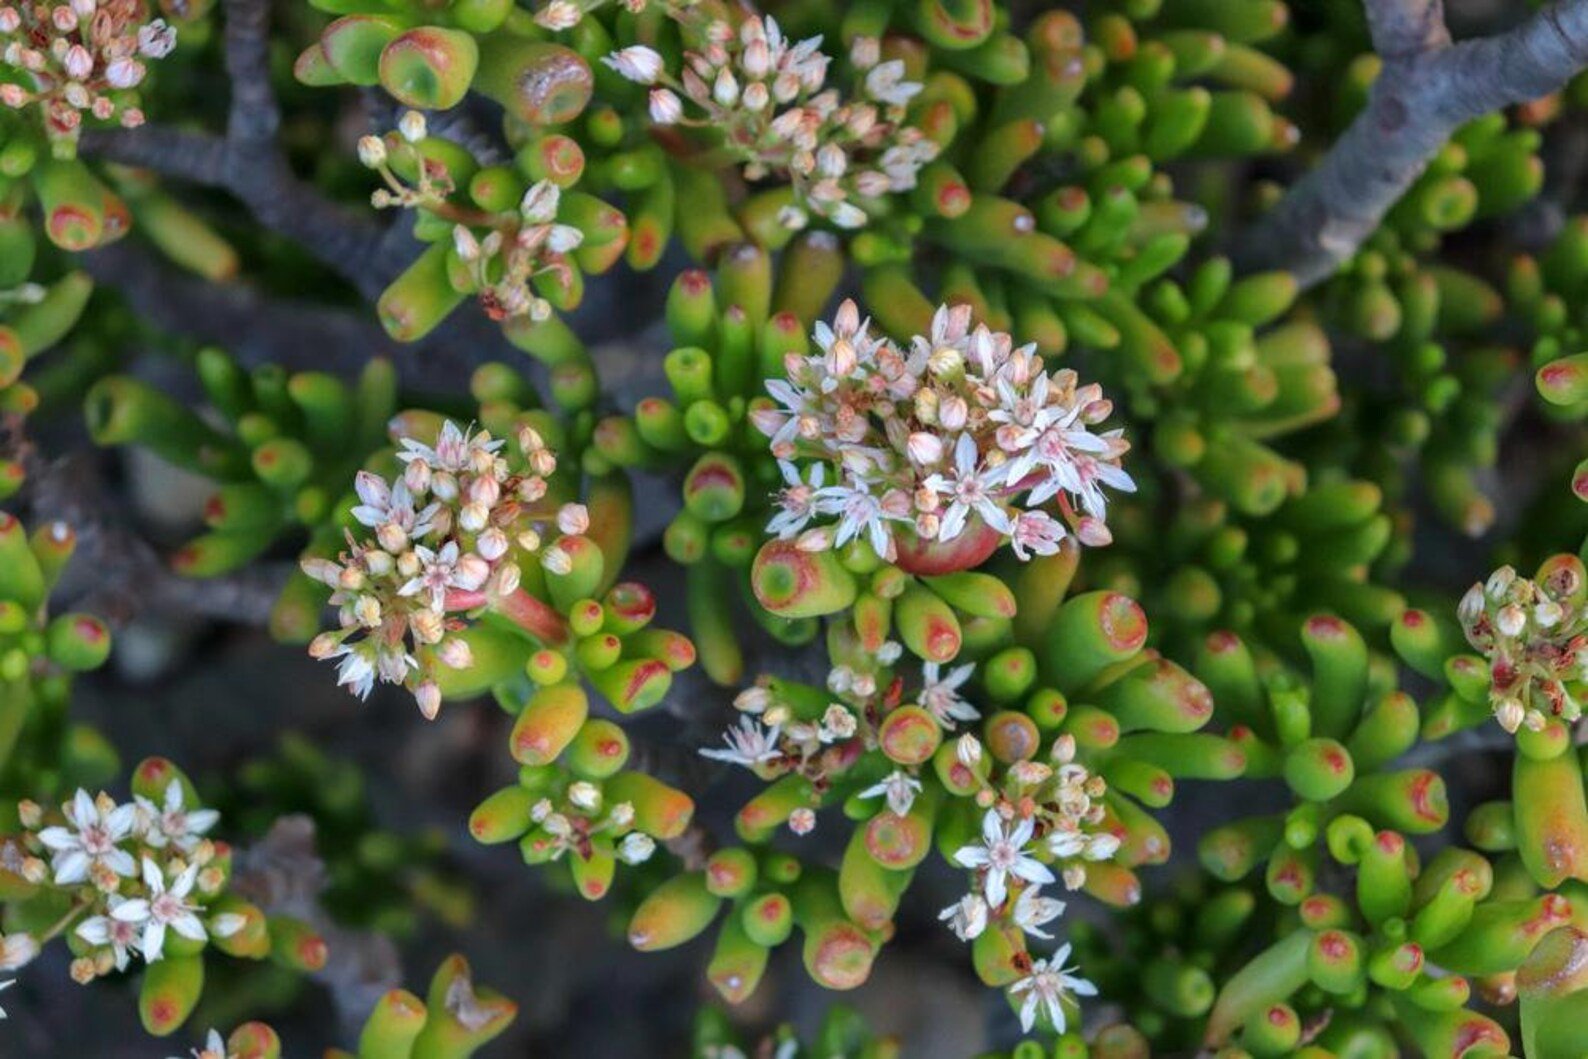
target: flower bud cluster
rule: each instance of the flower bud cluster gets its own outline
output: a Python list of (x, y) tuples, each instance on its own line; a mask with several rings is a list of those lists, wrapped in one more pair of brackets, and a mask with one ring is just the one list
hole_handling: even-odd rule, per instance
[(21, 75), (0, 85), (0, 103), (17, 110), (36, 103), (42, 108), (46, 131), (51, 138), (74, 143), (85, 116), (103, 122), (114, 120), (127, 129), (143, 124), (144, 114), (127, 95), (146, 78), (146, 60), (158, 60), (171, 53), (177, 32), (160, 18), (150, 19), (149, 6), (142, 0), (74, 0), (58, 3), (24, 1), (0, 5), (0, 61)]
[[(581, 245), (585, 234), (576, 227), (557, 223), (562, 188), (548, 180), (540, 180), (527, 189), (516, 210), (493, 213), (448, 203), (457, 185), (444, 163), (424, 156), (415, 146), (428, 135), (423, 115), (416, 111), (406, 112), (395, 137), (364, 136), (359, 145), (360, 162), (379, 173), (388, 185), (371, 193), (376, 207), (421, 208), (453, 221), (452, 244), (457, 259), (464, 267), (486, 313), (495, 321), (526, 315), (537, 322), (550, 317), (552, 305), (534, 292), (533, 282), (540, 274), (555, 273), (564, 284), (571, 280), (566, 257)], [(418, 181), (412, 185), (404, 182), (391, 166), (393, 152), (402, 152)]]
[(464, 670), (474, 664), (468, 642), (452, 634), (467, 626), (461, 615), (520, 592), (521, 558), (537, 555), (550, 571), (567, 564), (568, 556), (542, 538), (550, 530), (578, 534), (588, 527), (588, 516), (580, 505), (566, 505), (553, 512), (539, 509), (557, 460), (533, 428), (522, 427), (516, 440), (516, 460), (508, 461), (502, 440), (445, 421), (433, 446), (404, 436), (397, 457), (406, 467), (394, 482), (361, 470), (355, 484), (361, 502), (352, 516), (371, 532), (366, 538), (349, 537), (339, 562), (316, 557), (302, 560), (306, 574), (332, 587), (341, 629), (321, 634), (309, 646), (313, 657), (339, 660), (338, 683), (364, 699), (378, 680), (409, 687), (426, 717), (435, 717), (442, 694), (435, 676), (438, 665)]
[(640, 864), (650, 859), (658, 845), (653, 837), (635, 827), (635, 807), (630, 801), (607, 805), (599, 784), (586, 780), (575, 780), (563, 787), (557, 799), (542, 796), (531, 808), (530, 819), (537, 829), (537, 857), (546, 860), (557, 860), (567, 853), (586, 862), (591, 858), (597, 836), (604, 836), (617, 860), (630, 865)]
[(652, 86), (649, 109), (654, 123), (699, 125), (722, 131), (725, 147), (741, 158), (746, 178), (755, 182), (774, 175), (791, 181), (795, 199), (778, 218), (789, 229), (805, 228), (813, 214), (847, 230), (863, 227), (869, 219), (868, 205), (889, 194), (914, 189), (920, 169), (937, 156), (939, 146), (906, 121), (906, 107), (923, 86), (905, 80), (902, 60), (880, 61), (880, 46), (876, 38), (857, 37), (850, 52), (859, 98), (846, 101), (837, 88), (827, 86), (830, 57), (820, 52), (821, 36), (795, 42), (787, 40), (772, 17), (748, 18), (736, 30), (726, 22), (713, 21), (704, 28), (704, 47), (686, 53), (682, 71), (676, 78), (666, 71), (661, 55), (644, 45), (629, 46), (603, 60), (630, 81)]
[(1572, 723), (1582, 716), (1581, 687), (1588, 661), (1588, 582), (1581, 563), (1574, 560), (1548, 565), (1537, 580), (1519, 577), (1511, 566), (1502, 566), (1483, 583), (1474, 584), (1461, 601), (1457, 612), (1469, 643), (1488, 658), (1490, 669), (1490, 699), (1497, 721), (1510, 733), (1524, 726), (1539, 731), (1551, 717)]
[[(1107, 544), (1105, 487), (1132, 492), (1135, 483), (1119, 464), (1129, 447), (1120, 430), (1092, 432), (1113, 410), (1097, 384), (1080, 385), (1074, 370), (1047, 372), (1033, 345), (1015, 347), (1011, 335), (972, 323), (970, 306), (940, 307), (929, 335), (915, 337), (908, 350), (871, 334), (853, 302), (844, 302), (831, 326), (819, 322), (814, 332), (820, 354), (786, 358), (786, 378), (767, 383), (779, 406), (756, 410), (753, 422), (768, 436), (788, 482), (767, 531), (817, 552), (863, 537), (885, 559), (896, 555), (895, 533), (912, 532), (927, 541), (951, 542), (977, 524), (1012, 544), (1018, 558), (1052, 554), (1070, 531), (1086, 544)], [(806, 528), (835, 515), (838, 523)], [(827, 485), (827, 464), (836, 473)], [(1061, 517), (1048, 513), (1050, 501)]]
[[(357, 155), (361, 164), (379, 174), (388, 186), (371, 193), (371, 204), (377, 208), (412, 208), (441, 205), (457, 188), (445, 164), (422, 153), (418, 146), (428, 137), (428, 121), (419, 111), (407, 111), (401, 116), (396, 131), (385, 136), (365, 135), (358, 142)], [(413, 172), (413, 183), (404, 180), (393, 168), (394, 162)]]
[(552, 304), (535, 294), (532, 284), (538, 275), (554, 272), (563, 284), (571, 281), (566, 257), (580, 246), (585, 235), (577, 227), (556, 223), (562, 189), (548, 180), (541, 180), (528, 188), (519, 205), (517, 214), (483, 219), (488, 230), (482, 238), (476, 233), (477, 222), (459, 223), (452, 229), (455, 254), (466, 266), (486, 312), (494, 321), (525, 315), (538, 322), (551, 316)]

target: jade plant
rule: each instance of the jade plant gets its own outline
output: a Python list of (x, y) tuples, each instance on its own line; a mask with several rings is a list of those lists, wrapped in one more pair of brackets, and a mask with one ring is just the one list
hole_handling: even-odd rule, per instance
[[(927, 1032), (890, 989), (946, 990), (982, 1057), (1578, 1055), (1588, 929), (1588, 796), (1581, 724), (1588, 677), (1588, 231), (1579, 128), (1588, 98), (1588, 0), (1458, 12), (1434, 0), (1121, 0), (727, 3), (722, 0), (0, 0), (0, 978), (24, 1047), (98, 1030), (51, 999), (73, 977), (110, 1011), (129, 986), (144, 1030), (203, 1059), (325, 1054), (363, 1059), (460, 1059), (481, 1050), (752, 1056), (928, 1054)], [(421, 998), (400, 965), (449, 931), (504, 992), (477, 989), (461, 955), (446, 960)]]

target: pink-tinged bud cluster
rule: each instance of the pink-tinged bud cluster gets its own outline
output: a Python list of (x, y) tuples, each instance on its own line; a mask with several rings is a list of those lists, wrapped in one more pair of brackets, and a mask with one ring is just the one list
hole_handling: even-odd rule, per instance
[(820, 51), (821, 37), (790, 43), (772, 18), (747, 18), (736, 31), (727, 22), (713, 21), (704, 28), (704, 47), (685, 54), (683, 69), (676, 78), (667, 71), (658, 52), (638, 45), (610, 54), (604, 61), (627, 79), (653, 87), (650, 98), (650, 117), (659, 124), (698, 125), (721, 131), (725, 147), (739, 155), (747, 179), (757, 181), (774, 176), (791, 181), (796, 201), (778, 217), (787, 228), (803, 228), (812, 213), (841, 228), (860, 228), (868, 221), (869, 206), (887, 195), (915, 188), (918, 171), (937, 156), (938, 145), (905, 121), (905, 107), (923, 86), (905, 80), (902, 60), (881, 61), (876, 39), (858, 38), (850, 56), (859, 81), (850, 101), (826, 83), (830, 58)]
[(1497, 721), (1511, 733), (1523, 726), (1539, 731), (1551, 717), (1571, 723), (1582, 717), (1583, 682), (1588, 678), (1588, 590), (1582, 565), (1574, 560), (1550, 562), (1535, 581), (1519, 577), (1511, 566), (1500, 567), (1484, 583), (1474, 584), (1459, 603), (1458, 615), (1469, 643), (1488, 658), (1490, 669), (1490, 697)]
[(1033, 345), (1016, 347), (1010, 335), (976, 325), (967, 306), (940, 307), (928, 335), (915, 337), (907, 350), (872, 334), (852, 301), (843, 303), (832, 325), (817, 323), (817, 355), (789, 355), (785, 378), (767, 383), (777, 405), (752, 412), (755, 424), (768, 435), (787, 482), (767, 531), (815, 552), (863, 538), (884, 558), (896, 558), (896, 534), (912, 534), (925, 541), (952, 542), (968, 532), (994, 535), (1012, 545), (1017, 557), (1052, 554), (1070, 532), (1089, 545), (1108, 544), (1105, 489), (1134, 491), (1134, 482), (1119, 464), (1129, 447), (1120, 430), (1093, 432), (1113, 411), (1097, 384), (1081, 385), (1072, 369), (1047, 372)]
[(556, 458), (533, 428), (521, 428), (510, 460), (503, 441), (446, 421), (433, 445), (408, 437), (400, 438), (404, 473), (391, 483), (368, 471), (360, 471), (354, 484), (361, 503), (351, 512), (369, 536), (347, 538), (348, 547), (336, 561), (318, 557), (302, 560), (306, 573), (333, 588), (340, 629), (322, 634), (309, 645), (313, 657), (339, 660), (338, 682), (363, 699), (378, 680), (410, 688), (427, 718), (436, 716), (440, 704), (437, 665), (466, 670), (474, 663), (467, 641), (452, 636), (466, 626), (465, 614), (520, 595), (521, 560), (532, 557), (551, 565), (559, 552), (550, 536), (588, 520), (581, 505), (546, 506), (547, 478), (556, 468)]
[[(537, 322), (550, 317), (552, 305), (534, 292), (535, 277), (554, 272), (563, 285), (571, 280), (567, 257), (583, 243), (584, 233), (576, 227), (557, 223), (562, 189), (547, 179), (527, 189), (516, 210), (492, 213), (447, 202), (457, 184), (445, 165), (420, 153), (414, 146), (427, 135), (425, 119), (416, 111), (405, 114), (398, 132), (385, 138), (366, 136), (359, 142), (358, 155), (363, 165), (378, 172), (388, 186), (372, 192), (371, 201), (376, 207), (422, 208), (454, 223), (452, 234), (453, 249), (469, 275), (484, 310), (495, 321), (526, 315)], [(390, 166), (393, 156), (404, 156), (418, 176), (417, 185), (409, 186)]]
[(37, 103), (42, 109), (46, 131), (52, 139), (74, 144), (85, 116), (101, 122), (115, 121), (128, 128), (143, 124), (144, 116), (130, 93), (146, 78), (146, 61), (164, 58), (175, 46), (175, 30), (160, 19), (150, 19), (150, 6), (142, 0), (71, 0), (61, 3), (21, 3), (0, 5), (0, 62), (13, 71), (0, 86), (0, 103), (16, 110)]

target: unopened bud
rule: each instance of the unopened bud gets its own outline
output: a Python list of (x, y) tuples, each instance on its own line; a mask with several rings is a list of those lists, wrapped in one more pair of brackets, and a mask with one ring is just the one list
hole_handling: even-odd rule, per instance
[(409, 110), (403, 114), (398, 124), (398, 131), (403, 138), (410, 143), (416, 143), (425, 138), (427, 134), (427, 123), (423, 114), (414, 110)]
[(467, 641), (457, 638), (452, 638), (443, 642), (438, 651), (438, 656), (443, 663), (453, 669), (466, 669), (472, 667), (473, 661), (472, 651)]
[(588, 531), (590, 524), (588, 509), (584, 505), (570, 503), (562, 506), (559, 510), (557, 516), (557, 524), (560, 531), (565, 534), (574, 535), (581, 535)]
[(357, 151), (359, 162), (369, 168), (377, 168), (385, 164), (387, 157), (387, 153), (384, 141), (380, 137), (372, 135), (365, 135), (358, 140)]
[(624, 837), (618, 848), (618, 857), (627, 864), (634, 865), (642, 863), (650, 858), (654, 853), (656, 846), (654, 840), (649, 836), (639, 832), (632, 832)]
[(433, 720), (437, 717), (441, 704), (441, 692), (439, 686), (433, 681), (426, 680), (420, 683), (415, 691), (415, 695), (420, 711), (427, 720)]

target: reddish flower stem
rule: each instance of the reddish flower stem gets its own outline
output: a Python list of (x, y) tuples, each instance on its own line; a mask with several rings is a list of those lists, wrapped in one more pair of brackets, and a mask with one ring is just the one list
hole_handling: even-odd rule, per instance
[[(561, 646), (569, 640), (569, 630), (563, 617), (548, 605), (520, 587), (508, 596), (497, 599), (492, 607), (493, 612), (505, 617), (548, 646)], [(447, 610), (472, 610), (486, 605), (491, 602), (483, 591), (448, 590), (445, 603)]]

